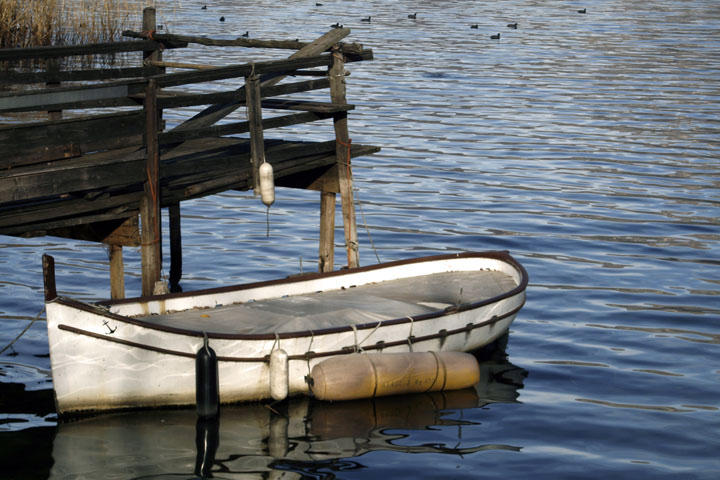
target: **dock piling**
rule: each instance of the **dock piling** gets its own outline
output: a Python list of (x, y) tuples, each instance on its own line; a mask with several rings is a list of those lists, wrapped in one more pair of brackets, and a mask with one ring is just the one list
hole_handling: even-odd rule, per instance
[(182, 259), (181, 236), (181, 226), (180, 203), (176, 202), (168, 207), (169, 217), (170, 254), (170, 263), (169, 286), (171, 292), (178, 292), (182, 291), (179, 283), (182, 276)]
[(145, 129), (146, 157), (145, 167), (146, 179), (144, 187), (144, 194), (141, 198), (140, 206), (141, 226), (142, 296), (152, 295), (155, 283), (160, 280), (162, 263), (160, 213), (159, 151), (158, 135), (157, 85), (155, 80), (150, 79), (147, 84), (144, 103), (145, 117)]
[(319, 253), (319, 272), (326, 272), (332, 271), (334, 266), (334, 239), (335, 219), (336, 193), (331, 191), (321, 191), (320, 220)]
[(253, 71), (250, 76), (246, 77), (246, 100), (247, 116), (249, 124), (250, 143), (253, 183), (253, 188), (256, 195), (260, 193), (259, 172), (259, 168), (262, 163), (265, 156), (264, 147), (264, 138), (262, 121), (261, 90), (260, 79)]
[[(333, 119), (336, 141), (336, 155), (339, 186), (342, 206), (343, 222), (347, 255), (347, 264), (349, 268), (359, 267), (358, 242), (352, 188), (351, 153), (351, 142), (348, 131), (347, 112), (339, 112), (334, 114)], [(346, 103), (345, 66), (344, 56), (339, 46), (335, 45), (332, 49), (332, 62), (329, 72), (331, 99), (333, 103), (342, 105)]]
[(124, 267), (122, 245), (108, 244), (109, 249), (110, 281), (111, 299), (121, 299), (125, 298)]

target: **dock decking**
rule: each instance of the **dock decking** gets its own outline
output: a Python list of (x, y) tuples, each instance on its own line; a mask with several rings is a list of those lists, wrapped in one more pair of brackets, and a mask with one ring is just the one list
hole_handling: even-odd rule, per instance
[[(352, 193), (351, 158), (377, 152), (379, 147), (352, 144), (347, 127), (347, 113), (354, 108), (345, 98), (345, 63), (372, 59), (372, 52), (357, 44), (342, 44), (350, 29), (334, 29), (312, 42), (248, 40), (223, 40), (154, 33), (155, 9), (145, 8), (142, 32), (123, 32), (139, 40), (109, 44), (0, 50), (0, 62), (12, 65), (44, 58), (43, 68), (6, 68), (0, 75), (0, 115), (17, 115), (0, 129), (0, 234), (23, 237), (48, 235), (102, 242), (110, 247), (111, 298), (124, 298), (122, 246), (141, 246), (144, 295), (151, 295), (161, 278), (160, 208), (169, 209), (171, 257), (170, 289), (178, 289), (181, 272), (180, 202), (228, 190), (258, 189), (258, 168), (265, 160), (272, 165), (277, 186), (321, 191), (319, 269), (324, 272), (333, 269), (334, 219), (336, 194), (340, 193), (349, 266), (358, 266), (358, 250)], [(289, 58), (222, 66), (166, 62), (162, 58), (163, 49), (184, 48), (189, 43), (223, 46), (297, 49)], [(327, 141), (310, 142), (265, 138), (266, 130), (332, 119), (333, 132)], [(73, 70), (72, 57), (135, 51), (142, 54), (142, 65)], [(181, 109), (205, 104), (204, 110), (168, 130), (162, 116), (163, 109)], [(238, 89), (197, 93), (197, 85), (215, 81), (240, 79)], [(296, 95), (321, 89), (330, 89), (329, 102), (309, 101)], [(219, 122), (241, 106), (246, 109), (246, 121)], [(194, 92), (178, 91), (185, 85), (194, 85)]]

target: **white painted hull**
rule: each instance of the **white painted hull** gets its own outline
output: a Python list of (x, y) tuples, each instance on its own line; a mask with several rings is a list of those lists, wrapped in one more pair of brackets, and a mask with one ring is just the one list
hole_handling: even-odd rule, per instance
[[(220, 396), (223, 403), (270, 398), (270, 375), (268, 358), (273, 349), (282, 348), (289, 356), (289, 395), (309, 393), (305, 378), (315, 364), (331, 356), (351, 354), (357, 351), (405, 352), (410, 351), (472, 351), (495, 340), (506, 332), (525, 299), (527, 276), (523, 268), (505, 253), (484, 253), (431, 257), (326, 274), (313, 274), (295, 278), (250, 285), (113, 302), (105, 306), (91, 305), (60, 297), (46, 303), (47, 321), (53, 379), (59, 413), (172, 405), (191, 405), (195, 403), (195, 354), (203, 345), (203, 330), (207, 333), (210, 345), (218, 357)], [(261, 299), (340, 289), (403, 278), (453, 271), (477, 271), (478, 275), (490, 270), (500, 270), (512, 278), (514, 287), (500, 295), (478, 301), (468, 299), (458, 306), (424, 314), (349, 326), (302, 331), (244, 334), (213, 330), (213, 324), (209, 322), (196, 329), (178, 328), (139, 320), (136, 316), (254, 301)]]

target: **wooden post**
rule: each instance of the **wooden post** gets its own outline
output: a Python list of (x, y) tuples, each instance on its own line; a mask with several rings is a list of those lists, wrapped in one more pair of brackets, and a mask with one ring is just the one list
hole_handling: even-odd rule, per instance
[[(333, 116), (336, 141), (336, 153), (339, 187), (341, 198), (344, 230), (347, 253), (348, 267), (353, 268), (359, 266), (357, 228), (356, 226), (352, 187), (351, 156), (351, 151), (346, 112), (340, 112)], [(335, 45), (332, 50), (333, 61), (329, 71), (331, 99), (334, 104), (346, 104), (346, 94), (344, 68), (344, 57), (339, 46)]]
[(264, 137), (262, 123), (260, 80), (258, 76), (253, 73), (246, 80), (246, 91), (247, 113), (250, 136), (251, 158), (253, 177), (253, 187), (256, 194), (259, 193), (259, 167), (263, 163), (264, 153)]
[(118, 245), (110, 244), (109, 246), (110, 279), (111, 299), (121, 299), (125, 298), (125, 293), (124, 270), (122, 245)]
[(145, 94), (144, 108), (145, 112), (146, 174), (146, 181), (144, 187), (144, 194), (140, 203), (141, 227), (142, 296), (153, 295), (155, 282), (160, 280), (162, 261), (160, 225), (160, 193), (159, 170), (158, 120), (157, 97), (157, 86), (155, 80), (149, 79)]
[(44, 287), (45, 301), (47, 302), (52, 300), (57, 297), (55, 274), (54, 258), (47, 254), (43, 254), (42, 258), (43, 272)]
[(333, 192), (329, 192), (321, 191), (320, 226), (319, 253), (319, 272), (326, 272), (332, 271), (334, 267), (334, 238), (335, 214), (336, 194)]
[[(140, 202), (141, 227), (142, 296), (153, 295), (155, 283), (161, 279), (162, 258), (160, 224), (161, 216), (160, 203), (158, 131), (161, 119), (161, 114), (157, 107), (157, 86), (154, 80), (150, 80), (146, 88), (144, 106), (146, 127), (145, 132), (146, 154), (146, 180), (144, 188), (145, 194)], [(143, 32), (156, 32), (156, 11), (154, 7), (145, 7), (143, 11), (143, 21), (142, 26)], [(143, 60), (154, 61), (162, 61), (162, 53), (158, 50), (143, 51)]]
[[(49, 74), (54, 75), (59, 72), (59, 68), (58, 59), (46, 59), (46, 70)], [(57, 121), (62, 119), (62, 110), (51, 110), (47, 112), (48, 114), (48, 120)], [(46, 83), (47, 88), (57, 88), (61, 86), (61, 82), (57, 81), (51, 81)]]
[(169, 225), (170, 247), (170, 262), (169, 285), (171, 292), (180, 292), (182, 290), (179, 284), (182, 274), (182, 259), (181, 236), (180, 202), (169, 206)]
[[(156, 32), (156, 9), (153, 7), (147, 7), (143, 9), (143, 14), (142, 31), (148, 33)], [(162, 53), (158, 50), (143, 51), (143, 60), (158, 62), (162, 60)]]

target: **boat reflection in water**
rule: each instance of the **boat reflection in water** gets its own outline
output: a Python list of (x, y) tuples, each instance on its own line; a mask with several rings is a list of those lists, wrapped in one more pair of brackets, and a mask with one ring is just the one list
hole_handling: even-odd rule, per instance
[[(474, 388), (456, 391), (397, 396), (335, 403), (322, 402), (309, 398), (294, 398), (276, 405), (262, 404), (223, 406), (217, 420), (199, 420), (194, 410), (155, 410), (104, 415), (60, 424), (53, 446), (54, 463), (50, 478), (120, 478), (124, 479), (221, 478), (295, 479), (319, 470), (336, 471), (363, 467), (356, 458), (370, 451), (389, 450), (416, 453), (429, 452), (461, 455), (491, 449), (520, 450), (517, 446), (489, 444), (467, 445), (462, 439), (462, 428), (474, 423), (463, 419), (463, 411), (496, 402), (515, 402), (527, 372), (505, 360), (504, 353), (481, 363), (481, 382)], [(412, 446), (399, 443), (411, 435), (407, 432), (435, 426), (458, 426), (458, 438), (450, 444), (435, 442)]]

